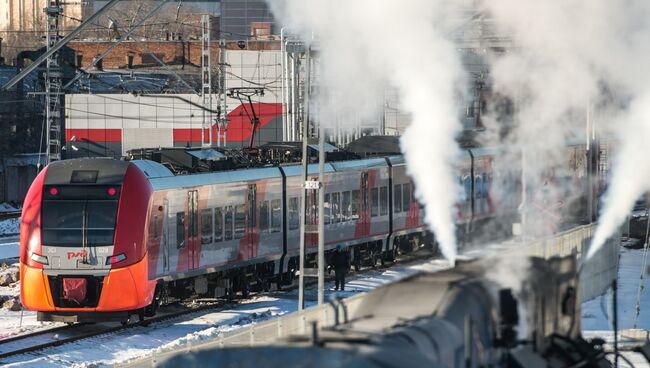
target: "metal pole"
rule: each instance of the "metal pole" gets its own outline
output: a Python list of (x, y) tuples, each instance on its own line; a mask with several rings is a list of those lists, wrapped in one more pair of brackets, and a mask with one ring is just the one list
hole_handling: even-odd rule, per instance
[[(211, 56), (210, 23), (209, 15), (205, 14), (201, 18), (202, 37), (201, 41), (202, 49), (201, 72), (202, 74), (202, 86), (201, 93), (204, 107), (212, 111), (212, 94), (211, 85), (212, 81), (211, 76)], [(201, 147), (208, 147), (212, 146), (212, 114), (203, 109), (203, 118), (201, 130)], [(206, 145), (205, 136), (205, 130), (208, 129), (208, 142)]]
[[(34, 70), (47, 59), (73, 39), (89, 25), (94, 23), (97, 19), (121, 0), (110, 0), (107, 4), (98, 11), (92, 15), (75, 29), (72, 31), (65, 37), (51, 47), (31, 64), (20, 72), (4, 85), (2, 86), (2, 90), (6, 90), (12, 87)], [(166, 0), (162, 1), (166, 3)]]
[(281, 87), (282, 97), (282, 117), (283, 141), (288, 141), (288, 129), (287, 124), (286, 105), (286, 85), (285, 81), (286, 75), (285, 71), (286, 63), (286, 51), (284, 42), (284, 37), (285, 27), (281, 27), (281, 57), (282, 79)]
[(318, 218), (318, 305), (322, 305), (324, 301), (324, 266), (325, 262), (324, 249), (325, 232), (324, 231), (324, 198), (325, 194), (324, 183), (324, 173), (325, 151), (324, 147), (325, 131), (323, 123), (319, 121), (319, 184), (320, 182), (319, 191)]
[(308, 163), (309, 165), (308, 154), (309, 126), (309, 106), (310, 72), (310, 49), (306, 50), (306, 67), (304, 104), (303, 121), (303, 126), (302, 143), (303, 141), (302, 160), (303, 173), (302, 180), (303, 189), (302, 191), (301, 214), (301, 225), (299, 267), (300, 268), (299, 279), (299, 300), (298, 311), (304, 310), (304, 297), (305, 251), (305, 235), (307, 228), (307, 207), (306, 203), (307, 197), (307, 190), (305, 186), (308, 176)]
[(588, 101), (586, 112), (586, 148), (587, 170), (588, 192), (587, 201), (588, 199), (587, 208), (587, 218), (589, 223), (593, 223), (593, 215), (594, 211), (593, 204), (594, 200), (593, 195), (593, 179), (594, 179), (592, 175), (593, 171), (592, 163), (593, 155), (593, 150), (591, 132), (591, 105)]

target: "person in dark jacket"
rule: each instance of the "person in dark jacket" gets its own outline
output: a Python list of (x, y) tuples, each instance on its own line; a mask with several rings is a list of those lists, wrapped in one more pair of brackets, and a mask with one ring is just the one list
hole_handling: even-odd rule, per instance
[(339, 290), (339, 285), (341, 290), (345, 290), (345, 277), (350, 265), (348, 253), (341, 244), (338, 244), (331, 258), (330, 262), (330, 266), (334, 269), (335, 273), (335, 290)]

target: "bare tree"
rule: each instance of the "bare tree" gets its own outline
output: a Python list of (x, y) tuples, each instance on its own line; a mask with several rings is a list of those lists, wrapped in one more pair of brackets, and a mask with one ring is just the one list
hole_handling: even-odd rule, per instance
[[(194, 38), (201, 33), (200, 20), (201, 10), (182, 3), (169, 2), (148, 19), (133, 33), (132, 37), (141, 40), (163, 40), (173, 38), (189, 39)], [(89, 31), (83, 32), (80, 38), (99, 40), (112, 40), (120, 37), (140, 21), (160, 3), (156, 0), (133, 0), (119, 3), (104, 16), (99, 19)]]

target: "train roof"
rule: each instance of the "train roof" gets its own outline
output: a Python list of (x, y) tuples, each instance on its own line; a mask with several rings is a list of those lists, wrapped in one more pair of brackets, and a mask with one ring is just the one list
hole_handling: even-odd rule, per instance
[[(206, 185), (242, 182), (269, 179), (282, 179), (282, 173), (279, 167), (252, 168), (208, 173), (181, 175), (175, 175), (163, 165), (153, 161), (143, 160), (130, 161), (139, 168), (147, 177), (155, 190), (159, 190)], [(341, 172), (369, 168), (387, 167), (388, 165), (384, 158), (374, 158), (370, 159), (324, 163), (324, 173)], [(287, 177), (294, 177), (302, 175), (302, 165), (297, 164), (280, 167)], [(309, 176), (318, 174), (318, 164), (309, 164), (308, 169)], [(399, 160), (396, 156), (395, 160)]]
[(145, 175), (149, 179), (175, 176), (168, 168), (161, 164), (157, 162), (148, 160), (135, 160), (130, 161), (141, 170)]
[(192, 187), (205, 185), (231, 183), (265, 179), (282, 178), (279, 168), (275, 167), (269, 167), (267, 168), (257, 168), (226, 171), (211, 173), (206, 173), (153, 178), (149, 180), (155, 190), (160, 190), (187, 187)]

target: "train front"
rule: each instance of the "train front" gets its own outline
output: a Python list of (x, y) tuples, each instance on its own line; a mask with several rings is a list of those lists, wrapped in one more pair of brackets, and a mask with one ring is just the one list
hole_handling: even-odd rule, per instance
[(151, 185), (137, 166), (129, 162), (106, 159), (77, 159), (55, 162), (47, 166), (32, 183), (25, 200), (20, 228), (21, 303), (28, 309), (38, 311), (38, 320), (73, 322), (108, 320), (126, 321), (130, 314), (140, 313), (151, 303), (155, 286), (148, 278), (145, 238), (147, 212), (152, 192)]

